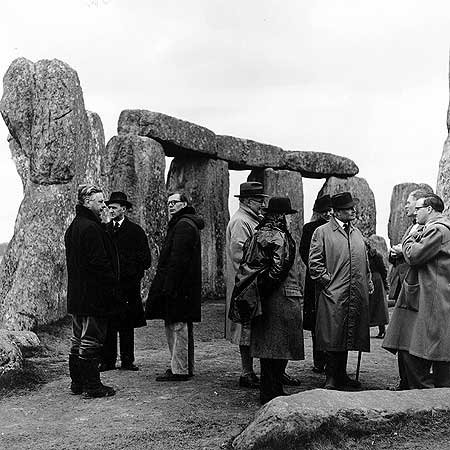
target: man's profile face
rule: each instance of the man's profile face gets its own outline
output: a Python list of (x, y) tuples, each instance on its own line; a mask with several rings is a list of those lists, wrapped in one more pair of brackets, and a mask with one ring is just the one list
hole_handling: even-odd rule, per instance
[(417, 200), (411, 195), (409, 195), (406, 201), (405, 208), (405, 212), (407, 217), (414, 217), (415, 215), (415, 208)]
[(112, 219), (121, 220), (124, 216), (126, 212), (126, 207), (118, 203), (110, 203), (108, 206), (110, 212), (111, 218)]
[(98, 192), (100, 193), (95, 193), (90, 196), (85, 202), (85, 206), (93, 212), (96, 216), (100, 218), (100, 217), (102, 210), (106, 208), (106, 205), (104, 200), (104, 196), (102, 192)]
[(421, 198), (416, 201), (415, 207), (415, 211), (416, 221), (419, 225), (424, 225), (427, 221), (432, 211), (432, 207), (428, 206), (424, 206), (424, 198)]
[(356, 219), (356, 211), (355, 207), (350, 207), (352, 208), (339, 209), (335, 209), (334, 212), (335, 217), (341, 221), (341, 222), (346, 223), (350, 222), (355, 219)]
[(246, 199), (246, 204), (255, 214), (259, 215), (262, 213), (262, 209), (264, 205), (264, 197), (250, 197)]
[(180, 200), (180, 193), (176, 193), (170, 196), (169, 197), (167, 203), (168, 207), (169, 215), (172, 216), (182, 209), (186, 207), (187, 203)]

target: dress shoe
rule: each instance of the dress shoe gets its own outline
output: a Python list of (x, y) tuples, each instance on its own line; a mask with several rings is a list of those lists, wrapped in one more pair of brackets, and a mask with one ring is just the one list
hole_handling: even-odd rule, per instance
[(282, 384), (288, 386), (299, 386), (301, 385), (301, 381), (297, 378), (292, 377), (287, 374), (288, 373), (283, 373), (282, 378)]
[(170, 370), (172, 369), (168, 369), (164, 374), (156, 377), (156, 381), (185, 381), (190, 380), (191, 376), (187, 374), (175, 374)]
[(260, 381), (259, 379), (254, 372), (249, 374), (240, 376), (239, 382), (239, 386), (242, 387), (250, 388), (255, 389), (259, 389), (260, 387)]
[(121, 370), (137, 371), (140, 369), (134, 363), (130, 363), (128, 364), (122, 364), (121, 366)]
[(115, 364), (108, 363), (102, 362), (99, 366), (99, 372), (103, 372), (111, 370), (115, 370), (116, 368)]
[(331, 376), (327, 376), (326, 381), (324, 385), (324, 389), (331, 390), (337, 390), (339, 386), (337, 381), (335, 377)]
[(343, 386), (353, 388), (359, 388), (361, 387), (361, 383), (359, 381), (352, 379), (346, 374), (342, 377), (341, 383), (339, 383)]

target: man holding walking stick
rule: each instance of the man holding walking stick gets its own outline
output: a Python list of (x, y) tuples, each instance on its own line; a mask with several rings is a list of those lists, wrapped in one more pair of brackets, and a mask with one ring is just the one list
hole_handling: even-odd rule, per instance
[(333, 214), (329, 222), (317, 228), (313, 235), (309, 255), (309, 272), (316, 285), (317, 307), (316, 332), (317, 350), (327, 352), (325, 389), (356, 388), (360, 387), (359, 381), (351, 379), (347, 374), (346, 368), (349, 349), (370, 352), (369, 319), (368, 309), (369, 303), (369, 294), (373, 288), (364, 239), (360, 231), (350, 223), (356, 218), (355, 205), (359, 202), (348, 191), (334, 195), (331, 199)]

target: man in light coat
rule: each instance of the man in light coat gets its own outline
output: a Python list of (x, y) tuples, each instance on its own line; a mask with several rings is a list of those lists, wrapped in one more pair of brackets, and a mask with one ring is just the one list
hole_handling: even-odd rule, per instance
[[(395, 245), (390, 249), (389, 256), (389, 262), (393, 265), (390, 275), (389, 286), (390, 284), (389, 295), (389, 299), (397, 300), (404, 280), (408, 271), (409, 267), (408, 263), (405, 260), (402, 250), (402, 243), (400, 242), (399, 244)], [(423, 228), (422, 225), (417, 224), (416, 219), (415, 208), (417, 200), (433, 192), (428, 192), (423, 189), (416, 189), (408, 195), (405, 205), (405, 215), (413, 221), (403, 236), (402, 242), (411, 234)], [(406, 377), (406, 372), (401, 358), (398, 358), (399, 384), (391, 389), (398, 391), (408, 389), (408, 385)]]
[(428, 195), (418, 200), (415, 207), (417, 225), (423, 225), (423, 229), (415, 232), (406, 237), (402, 243), (403, 256), (410, 267), (403, 283), (395, 309), (382, 346), (393, 353), (398, 352), (405, 368), (409, 389), (443, 387), (450, 387), (450, 229), (450, 221), (442, 215), (444, 205), (441, 198), (433, 194)]
[(369, 321), (369, 292), (373, 290), (364, 239), (360, 231), (350, 223), (356, 218), (355, 206), (359, 199), (353, 199), (349, 192), (344, 192), (331, 197), (333, 215), (328, 223), (317, 228), (312, 237), (309, 259), (309, 271), (312, 279), (316, 281), (317, 305), (316, 331), (317, 349), (327, 352), (326, 375), (325, 389), (336, 389), (340, 387), (359, 387), (361, 383), (348, 377), (346, 370), (348, 351), (353, 350), (370, 352)]
[(226, 233), (226, 262), (227, 266), (226, 283), (226, 307), (225, 330), (225, 338), (239, 346), (241, 358), (242, 371), (239, 382), (241, 387), (259, 388), (259, 380), (254, 371), (253, 366), (253, 359), (250, 355), (250, 327), (232, 322), (228, 317), (232, 293), (234, 288), (236, 275), (239, 269), (243, 254), (243, 247), (248, 238), (252, 236), (261, 218), (260, 214), (266, 197), (262, 184), (257, 182), (245, 182), (240, 185), (240, 194), (234, 196), (239, 198), (239, 208), (231, 218), (227, 226)]

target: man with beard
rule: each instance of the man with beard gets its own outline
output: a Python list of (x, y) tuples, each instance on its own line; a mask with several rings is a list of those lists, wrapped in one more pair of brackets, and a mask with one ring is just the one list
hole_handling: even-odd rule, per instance
[(315, 230), (320, 226), (325, 224), (330, 220), (331, 214), (331, 200), (329, 195), (325, 195), (316, 199), (313, 210), (316, 216), (316, 220), (305, 224), (303, 227), (299, 250), (301, 258), (306, 267), (304, 294), (303, 317), (303, 329), (310, 330), (312, 339), (313, 349), (313, 371), (317, 373), (323, 373), (325, 368), (326, 358), (325, 353), (317, 350), (316, 345), (315, 327), (316, 321), (316, 307), (315, 284), (310, 275), (309, 270), (309, 254), (312, 236)]
[(317, 301), (316, 337), (318, 350), (327, 352), (326, 377), (325, 389), (337, 389), (341, 387), (360, 387), (360, 383), (348, 377), (346, 369), (349, 350), (370, 351), (369, 318), (369, 294), (373, 289), (364, 238), (359, 230), (350, 223), (356, 218), (355, 206), (359, 200), (353, 199), (350, 192), (344, 192), (335, 195), (331, 198), (333, 214), (329, 222), (317, 228), (312, 237), (309, 259), (309, 269), (311, 277), (316, 283)]
[(171, 357), (170, 368), (162, 375), (157, 377), (156, 381), (185, 381), (193, 376), (194, 355), (193, 322), (201, 322), (201, 253), (200, 230), (204, 228), (204, 221), (195, 214), (195, 209), (189, 205), (188, 197), (183, 192), (175, 192), (169, 195), (167, 203), (170, 217), (167, 234), (161, 250), (157, 270), (150, 289), (146, 305), (146, 319), (163, 319), (165, 323), (165, 330)]

